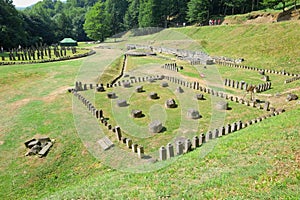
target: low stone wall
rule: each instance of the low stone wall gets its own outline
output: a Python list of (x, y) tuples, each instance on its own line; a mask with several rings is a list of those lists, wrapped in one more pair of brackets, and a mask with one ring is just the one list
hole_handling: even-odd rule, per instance
[(196, 61), (200, 63), (205, 64), (207, 63), (207, 60), (212, 60), (209, 55), (208, 55), (204, 52), (198, 51), (194, 51), (179, 49), (163, 47), (156, 47), (147, 45), (129, 44), (127, 46), (128, 51), (129, 50), (138, 49), (142, 49), (149, 50), (153, 52), (170, 54), (172, 55), (176, 55), (178, 59), (190, 61)]
[(219, 138), (238, 131), (245, 128), (249, 126), (260, 122), (268, 118), (278, 115), (283, 112), (285, 111), (283, 110), (279, 110), (271, 113), (267, 115), (265, 115), (261, 117), (255, 118), (244, 123), (240, 120), (231, 124), (228, 124), (219, 128), (212, 130), (211, 130), (206, 133), (202, 133), (199, 135), (195, 135), (192, 139), (186, 138), (182, 140), (178, 140), (174, 143), (176, 144), (169, 143), (165, 146), (160, 147), (159, 150), (159, 158), (161, 161), (169, 159), (173, 157), (182, 155), (183, 154), (187, 153), (200, 147), (211, 140)]
[(179, 70), (176, 63), (166, 63), (168, 64), (164, 64), (162, 67), (162, 68), (167, 69), (169, 70), (178, 72)]
[(9, 65), (24, 64), (28, 64), (45, 63), (52, 62), (63, 61), (68, 60), (81, 58), (86, 57), (92, 55), (96, 53), (95, 51), (91, 50), (92, 51), (82, 54), (78, 54), (73, 56), (69, 56), (54, 58), (49, 59), (45, 60), (33, 60), (25, 62), (25, 61), (18, 62), (14, 61), (4, 61), (0, 62), (0, 65)]
[[(231, 87), (236, 89), (245, 90), (250, 86), (252, 86), (252, 84), (247, 83), (243, 81), (240, 81), (228, 79), (224, 79), (224, 85), (228, 87)], [(254, 91), (255, 92), (260, 93), (258, 92), (263, 92), (268, 90), (271, 89), (272, 84), (270, 83), (272, 82), (268, 82), (264, 83), (256, 85), (256, 87)]]
[(284, 81), (285, 84), (290, 83), (295, 81), (300, 80), (300, 75), (296, 76), (298, 77), (291, 78)]
[(256, 71), (263, 71), (263, 72), (275, 74), (288, 76), (292, 76), (296, 77), (300, 76), (300, 75), (292, 73), (286, 72), (285, 70), (281, 71), (274, 70), (268, 69), (263, 69), (255, 67), (253, 67), (242, 65), (237, 64), (233, 62), (226, 61), (219, 59), (215, 59), (215, 63), (219, 64), (219, 65), (238, 68), (249, 70)]

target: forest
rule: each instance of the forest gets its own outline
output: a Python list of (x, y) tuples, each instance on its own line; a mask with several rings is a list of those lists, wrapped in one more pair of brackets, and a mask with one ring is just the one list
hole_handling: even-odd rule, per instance
[(118, 33), (135, 28), (152, 27), (161, 27), (165, 28), (178, 26), (184, 24), (196, 24), (207, 25), (210, 19), (222, 18), (227, 15), (241, 14), (257, 10), (266, 9), (279, 9), (283, 10), (289, 5), (296, 5), (299, 0), (68, 0), (64, 2), (57, 0), (43, 0), (23, 10), (18, 10), (13, 4), (12, 0), (0, 0), (0, 46), (5, 49), (14, 48), (20, 46), (33, 46), (39, 44), (54, 44), (66, 37), (70, 37), (78, 41), (86, 41), (90, 40), (101, 41)]

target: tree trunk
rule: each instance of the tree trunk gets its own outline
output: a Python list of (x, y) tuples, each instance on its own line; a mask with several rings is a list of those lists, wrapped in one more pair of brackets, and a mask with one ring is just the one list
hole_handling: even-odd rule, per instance
[(252, 0), (251, 12), (252, 11), (254, 10), (255, 0)]

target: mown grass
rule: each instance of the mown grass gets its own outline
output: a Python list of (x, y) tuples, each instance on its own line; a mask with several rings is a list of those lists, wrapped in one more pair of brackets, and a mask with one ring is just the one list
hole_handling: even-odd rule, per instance
[[(72, 112), (72, 95), (67, 93), (66, 89), (74, 84), (75, 77), (84, 60), (80, 59), (71, 61), (30, 65), (0, 66), (1, 85), (0, 90), (1, 111), (0, 126), (0, 199), (143, 199), (160, 199), (165, 198), (178, 199), (297, 199), (300, 195), (300, 153), (299, 149), (300, 127), (298, 121), (300, 110), (297, 102), (289, 102), (295, 108), (275, 117), (266, 120), (235, 133), (206, 144), (200, 148), (186, 155), (182, 156), (171, 165), (155, 172), (135, 173), (128, 173), (116, 170), (103, 166), (100, 161), (91, 156), (77, 135)], [(280, 64), (275, 64), (279, 57), (287, 57), (297, 55), (297, 49), (291, 47), (293, 42), (297, 46), (298, 42), (292, 33), (297, 33), (297, 23), (278, 23), (269, 25), (256, 26), (224, 26), (220, 32), (217, 27), (191, 28), (178, 29), (178, 31), (188, 32), (201, 40), (205, 37), (208, 51), (216, 55), (226, 55), (230, 57), (245, 57), (248, 65), (268, 67), (281, 70)], [(38, 135), (48, 136), (57, 140), (46, 158), (24, 157), (26, 150), (23, 142)], [(274, 46), (283, 46), (283, 31), (290, 39), (285, 39), (287, 48), (277, 51), (270, 52), (268, 57), (256, 50), (257, 41), (247, 39), (246, 35), (243, 43), (230, 43), (225, 36), (231, 39), (238, 38), (242, 40), (243, 36), (238, 34), (248, 30), (254, 39), (263, 33), (266, 41), (273, 39)], [(238, 118), (243, 117), (253, 117), (242, 108), (235, 108), (230, 104), (233, 108), (232, 112), (229, 117), (236, 114)], [(287, 71), (298, 71), (297, 65), (299, 61), (287, 63), (283, 60), (283, 65), (288, 67)], [(279, 86), (283, 89), (290, 89), (294, 86), (299, 86), (296, 81), (295, 85)], [(108, 101), (103, 101), (105, 107), (111, 107)], [(269, 38), (269, 32), (273, 32), (273, 36)], [(248, 29), (254, 27), (252, 31)], [(266, 33), (261, 29), (266, 29)], [(286, 29), (281, 28), (285, 25)]]
[(269, 24), (258, 24), (218, 26), (212, 27), (189, 27), (175, 30), (178, 31), (190, 37), (200, 44), (205, 44), (203, 47), (213, 56), (224, 56), (234, 58), (239, 58), (241, 57), (245, 59), (244, 65), (252, 66), (269, 69), (285, 70), (294, 73), (300, 73), (299, 48), (295, 48), (300, 45), (300, 41), (297, 36), (300, 35), (300, 25), (298, 21), (292, 22), (284, 22)]
[(112, 82), (114, 79), (118, 77), (121, 72), (123, 65), (124, 56), (121, 56), (116, 59), (107, 67), (105, 69), (101, 75), (98, 80), (98, 83), (102, 83), (104, 84)]

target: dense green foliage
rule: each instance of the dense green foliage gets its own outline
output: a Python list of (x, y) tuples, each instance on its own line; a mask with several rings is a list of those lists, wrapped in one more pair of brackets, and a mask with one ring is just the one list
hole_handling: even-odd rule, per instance
[(84, 41), (90, 39), (103, 41), (107, 37), (135, 28), (152, 27), (172, 27), (182, 25), (185, 23), (196, 23), (207, 24), (210, 19), (217, 18), (221, 18), (226, 15), (246, 13), (254, 10), (270, 8), (283, 9), (287, 6), (297, 4), (298, 0), (198, 0), (68, 0), (64, 2), (56, 0), (43, 0), (21, 11), (17, 11), (13, 5), (11, 0), (0, 0), (0, 37), (0, 45), (7, 49), (19, 46), (30, 46), (39, 43), (53, 44), (66, 37), (71, 37), (79, 41)]

